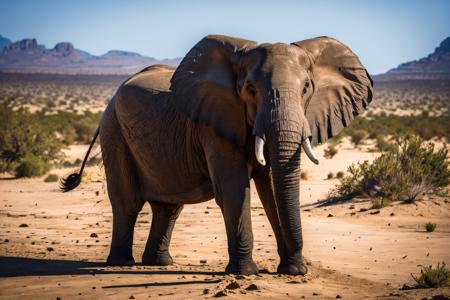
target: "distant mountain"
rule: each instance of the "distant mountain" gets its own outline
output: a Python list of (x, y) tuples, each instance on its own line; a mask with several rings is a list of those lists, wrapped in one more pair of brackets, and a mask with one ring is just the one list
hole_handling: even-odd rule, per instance
[(7, 38), (6, 38), (1, 35), (0, 36), (0, 52), (2, 51), (5, 46), (10, 44), (13, 42)]
[(396, 68), (390, 70), (384, 74), (376, 76), (376, 79), (384, 80), (385, 79), (450, 79), (450, 37), (448, 37), (444, 40), (443, 40), (433, 53), (421, 59), (401, 64)]
[(118, 50), (113, 50), (102, 55), (96, 56), (84, 51), (74, 48), (73, 44), (66, 42), (57, 43), (54, 48), (48, 49), (43, 45), (38, 44), (37, 39), (25, 39), (13, 43), (5, 38), (5, 45), (2, 50), (0, 56), (0, 72), (35, 73), (76, 74), (118, 74), (123, 75), (135, 73), (149, 65), (160, 64), (178, 65), (182, 58), (157, 60), (156, 58), (143, 56), (137, 53)]

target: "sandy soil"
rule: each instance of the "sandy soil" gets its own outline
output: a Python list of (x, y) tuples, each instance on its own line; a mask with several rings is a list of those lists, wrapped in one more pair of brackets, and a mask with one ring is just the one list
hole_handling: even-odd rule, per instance
[[(337, 181), (326, 179), (328, 172), (344, 171), (353, 162), (374, 159), (377, 154), (363, 151), (356, 151), (347, 142), (339, 146), (339, 152), (331, 161), (322, 157), (320, 166), (314, 166), (305, 159), (303, 169), (308, 171), (308, 180), (302, 180), (301, 187), (302, 216), (305, 255), (311, 272), (306, 276), (289, 276), (275, 274), (278, 258), (272, 230), (256, 193), (252, 190), (252, 218), (254, 234), (254, 258), (260, 269), (260, 274), (252, 276), (233, 276), (223, 274), (227, 259), (225, 229), (220, 211), (214, 201), (185, 206), (174, 230), (171, 251), (176, 264), (169, 267), (150, 267), (138, 265), (131, 267), (106, 267), (104, 262), (108, 253), (111, 234), (111, 209), (105, 190), (102, 172), (96, 167), (90, 167), (82, 185), (73, 192), (62, 194), (55, 183), (43, 183), (42, 179), (10, 179), (4, 176), (0, 180), (0, 298), (31, 298), (35, 299), (98, 298), (138, 299), (159, 297), (169, 299), (206, 298), (224, 296), (235, 298), (261, 299), (268, 298), (292, 299), (305, 298), (395, 298), (420, 299), (437, 295), (450, 295), (450, 288), (401, 290), (402, 284), (413, 285), (411, 273), (418, 274), (420, 265), (435, 265), (439, 262), (450, 263), (450, 201), (443, 199), (432, 199), (415, 204), (390, 206), (381, 210), (366, 210), (371, 204), (364, 202), (323, 205), (329, 191)], [(148, 235), (151, 218), (150, 208), (147, 204), (139, 217), (135, 232), (134, 258), (139, 262)], [(67, 150), (68, 158), (82, 157), (86, 147), (81, 145)], [(422, 226), (427, 222), (437, 223), (437, 230), (427, 234)], [(71, 169), (54, 170), (58, 175), (70, 173)], [(324, 146), (316, 149), (321, 157)]]

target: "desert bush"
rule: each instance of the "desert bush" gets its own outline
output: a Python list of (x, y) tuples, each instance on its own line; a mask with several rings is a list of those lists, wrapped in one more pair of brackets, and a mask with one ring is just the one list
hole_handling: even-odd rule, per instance
[(424, 225), (424, 226), (427, 232), (433, 232), (435, 229), (437, 225), (434, 223), (429, 222)]
[(59, 178), (56, 174), (50, 174), (46, 176), (44, 180), (44, 182), (54, 182), (58, 181), (58, 177)]
[(327, 179), (329, 180), (334, 178), (334, 173), (330, 172), (329, 174), (328, 172)]
[(351, 197), (358, 195), (373, 197), (380, 197), (389, 201), (403, 200), (402, 201), (412, 202), (429, 192), (436, 192), (439, 188), (447, 186), (450, 182), (449, 160), (447, 156), (448, 151), (444, 148), (435, 152), (433, 143), (426, 144), (418, 137), (413, 136), (403, 138), (397, 141), (397, 146), (390, 151), (384, 153), (370, 164), (366, 161), (349, 167), (348, 170), (349, 175), (341, 178), (339, 185), (335, 188), (334, 193), (336, 196)]
[(338, 152), (338, 151), (335, 145), (333, 144), (329, 144), (327, 149), (324, 150), (324, 157), (329, 158), (327, 159), (332, 159)]
[(434, 288), (448, 286), (450, 285), (450, 270), (446, 266), (444, 262), (437, 264), (436, 268), (429, 266), (426, 267), (422, 266), (421, 267), (420, 275), (416, 276), (410, 274), (417, 284), (418, 287), (427, 288)]
[(3, 120), (0, 124), (0, 172), (14, 172), (19, 176), (35, 176), (42, 175), (48, 168), (51, 161), (57, 157), (63, 144), (57, 139), (54, 131), (40, 117), (25, 110), (13, 110), (11, 104), (3, 101), (0, 105), (0, 120)]
[(394, 150), (395, 146), (395, 145), (387, 141), (382, 135), (378, 135), (377, 137), (376, 135), (376, 149), (381, 152), (392, 151)]
[(357, 147), (360, 145), (363, 140), (367, 138), (369, 134), (368, 133), (366, 130), (358, 129), (359, 130), (355, 130), (350, 133), (351, 142)]
[(371, 199), (371, 208), (374, 209), (380, 209), (386, 206), (388, 206), (387, 205), (389, 201), (387, 201), (384, 199), (379, 197), (375, 197)]
[(16, 166), (15, 173), (16, 177), (34, 177), (43, 175), (47, 172), (49, 168), (49, 164), (40, 158), (32, 154), (27, 154), (20, 162), (17, 167)]
[(309, 179), (309, 175), (307, 171), (301, 171), (300, 176), (301, 179), (303, 180), (307, 180)]
[(340, 179), (344, 177), (344, 172), (342, 171), (338, 171), (336, 174), (336, 178)]

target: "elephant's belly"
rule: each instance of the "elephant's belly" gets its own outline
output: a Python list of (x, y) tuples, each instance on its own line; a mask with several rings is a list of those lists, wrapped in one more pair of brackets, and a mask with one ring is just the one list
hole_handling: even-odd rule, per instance
[(143, 188), (142, 194), (142, 198), (146, 201), (156, 201), (165, 203), (176, 204), (192, 204), (207, 201), (213, 198), (214, 196), (212, 185), (210, 181), (207, 181), (202, 184), (190, 190), (180, 192), (176, 193), (158, 193), (154, 191), (152, 187), (148, 185)]

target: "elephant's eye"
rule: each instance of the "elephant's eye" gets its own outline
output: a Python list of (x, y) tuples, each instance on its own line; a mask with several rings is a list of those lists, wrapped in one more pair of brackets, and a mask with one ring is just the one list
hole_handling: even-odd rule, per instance
[(253, 97), (257, 96), (256, 95), (256, 89), (253, 84), (249, 83), (247, 83), (246, 88), (248, 93)]
[(304, 87), (302, 94), (302, 96), (305, 95), (310, 85), (310, 82), (308, 81), (306, 81)]

